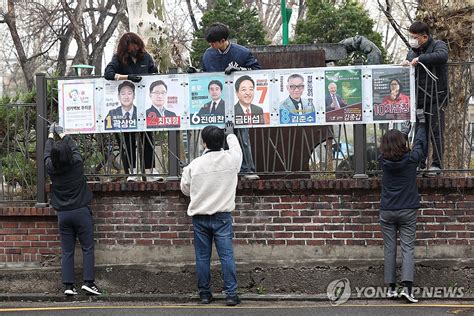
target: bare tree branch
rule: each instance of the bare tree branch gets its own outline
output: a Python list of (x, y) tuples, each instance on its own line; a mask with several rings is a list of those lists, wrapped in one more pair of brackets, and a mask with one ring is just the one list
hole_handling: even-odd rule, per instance
[(411, 47), (410, 46), (407, 39), (403, 34), (399, 25), (395, 20), (392, 15), (390, 11), (391, 11), (391, 5), (390, 0), (385, 0), (387, 7), (388, 8), (384, 8), (380, 2), (380, 0), (377, 0), (377, 1), (379, 8), (384, 14), (393, 28), (395, 32), (396, 32), (407, 47)]

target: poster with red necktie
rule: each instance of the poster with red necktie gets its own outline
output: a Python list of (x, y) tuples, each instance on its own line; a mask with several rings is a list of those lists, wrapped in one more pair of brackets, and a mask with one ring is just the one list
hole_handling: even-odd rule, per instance
[(234, 90), (234, 97), (233, 101), (234, 107), (234, 124), (237, 126), (270, 126), (270, 97), (268, 93), (270, 80), (267, 73), (255, 73), (248, 71), (250, 72), (242, 72), (244, 75), (234, 76), (233, 86)]

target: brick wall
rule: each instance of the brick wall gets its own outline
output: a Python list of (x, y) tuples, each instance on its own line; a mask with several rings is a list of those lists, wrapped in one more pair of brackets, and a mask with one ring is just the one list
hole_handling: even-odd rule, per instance
[[(240, 183), (237, 194), (237, 208), (234, 214), (234, 230), (237, 259), (243, 260), (266, 261), (269, 257), (281, 260), (290, 259), (308, 259), (315, 257), (330, 259), (368, 259), (381, 257), (382, 236), (378, 222), (378, 210), (380, 195), (380, 183), (378, 179), (357, 180), (356, 179), (315, 181), (307, 180), (267, 180)], [(178, 182), (161, 183), (116, 183), (91, 185), (95, 195), (93, 206), (97, 244), (98, 263), (176, 262), (193, 259), (191, 219), (186, 216), (187, 198), (180, 193)], [(432, 258), (473, 258), (474, 232), (474, 193), (472, 179), (456, 178), (420, 179), (419, 184), (423, 207), (418, 212), (417, 239), (417, 257)], [(28, 262), (46, 265), (52, 262), (57, 264), (60, 250), (55, 213), (49, 209), (21, 208), (0, 208), (0, 262), (6, 264)]]

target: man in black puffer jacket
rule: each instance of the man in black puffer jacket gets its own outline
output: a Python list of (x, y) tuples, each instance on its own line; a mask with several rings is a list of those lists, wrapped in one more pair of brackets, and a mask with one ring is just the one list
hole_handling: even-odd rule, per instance
[[(447, 104), (448, 90), (448, 75), (447, 71), (448, 51), (446, 43), (440, 40), (436, 40), (431, 37), (428, 25), (426, 23), (417, 21), (412, 24), (409, 29), (409, 41), (411, 48), (407, 55), (406, 59), (401, 65), (411, 65), (416, 67), (417, 89), (416, 97), (417, 103), (417, 108), (423, 108), (426, 114), (426, 135), (431, 141), (433, 148), (432, 162), (429, 175), (436, 175), (442, 167), (443, 149), (443, 138), (445, 117), (444, 111)], [(429, 75), (425, 69), (420, 63), (426, 66), (431, 73), (438, 78), (436, 80)], [(421, 167), (426, 167), (426, 163), (422, 162)]]

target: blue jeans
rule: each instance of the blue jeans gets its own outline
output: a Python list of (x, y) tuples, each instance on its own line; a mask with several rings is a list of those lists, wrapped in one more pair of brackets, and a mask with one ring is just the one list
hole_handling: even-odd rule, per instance
[(233, 254), (233, 247), (232, 242), (233, 238), (232, 221), (233, 223), (231, 212), (222, 212), (211, 215), (193, 215), (194, 241), (196, 264), (196, 270), (198, 282), (198, 288), (200, 297), (209, 297), (212, 293), (210, 285), (210, 262), (212, 251), (212, 240), (214, 240), (221, 264), (225, 295), (230, 296), (235, 296), (237, 288), (236, 267)]
[(239, 140), (241, 147), (243, 155), (243, 158), (241, 167), (240, 172), (243, 173), (251, 173), (255, 172), (255, 165), (253, 161), (252, 152), (250, 141), (249, 130), (248, 128), (243, 128), (239, 129), (236, 129), (236, 135)]
[(95, 281), (94, 261), (95, 262), (94, 254), (93, 221), (91, 211), (89, 207), (82, 207), (82, 208), (66, 211), (60, 211), (57, 213), (62, 252), (62, 260), (61, 264), (62, 270), (62, 280), (64, 284), (69, 283), (74, 283), (74, 258), (76, 239), (79, 239), (83, 255), (83, 281)]

